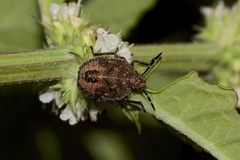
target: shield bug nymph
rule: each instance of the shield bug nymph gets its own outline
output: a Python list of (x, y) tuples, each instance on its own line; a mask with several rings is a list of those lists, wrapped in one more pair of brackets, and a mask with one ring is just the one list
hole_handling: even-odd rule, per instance
[[(150, 98), (144, 89), (146, 84), (146, 79), (145, 75), (153, 69), (155, 64), (161, 59), (161, 52), (148, 63), (137, 60), (133, 60), (133, 63), (139, 63), (148, 66), (142, 74), (138, 73), (134, 68), (133, 64), (127, 63), (126, 59), (115, 54), (116, 52), (113, 53), (93, 53), (95, 58), (91, 59), (82, 65), (80, 67), (78, 73), (78, 87), (90, 98), (94, 100), (101, 101), (117, 101), (124, 102), (141, 106), (144, 111), (144, 105), (139, 101), (129, 100), (129, 96), (133, 90), (137, 90), (142, 91), (146, 95), (152, 106), (154, 110), (154, 107)], [(110, 54), (114, 56), (106, 56)]]

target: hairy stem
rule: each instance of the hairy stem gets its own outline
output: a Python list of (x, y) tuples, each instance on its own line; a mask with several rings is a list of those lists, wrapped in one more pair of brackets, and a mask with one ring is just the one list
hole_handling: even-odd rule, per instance
[[(0, 54), (0, 84), (18, 83), (34, 81), (47, 80), (53, 80), (60, 79), (72, 76), (72, 72), (67, 70), (69, 70), (78, 64), (74, 55), (67, 53), (70, 52), (66, 49), (54, 49), (52, 50), (42, 50), (30, 52), (17, 53), (13, 53), (7, 54), (6, 53)], [(206, 44), (168, 44), (164, 45), (138, 45), (132, 48), (132, 52), (135, 53), (135, 57), (138, 59), (150, 60), (155, 55), (160, 52), (163, 52), (163, 60), (161, 65), (158, 69), (162, 71), (176, 71), (183, 72), (188, 71), (194, 69), (200, 71), (205, 71), (209, 70), (212, 65), (214, 65), (214, 58), (218, 52), (219, 53), (220, 49), (214, 45)]]
[(161, 64), (161, 66), (157, 69), (165, 71), (184, 72), (191, 70), (206, 71), (210, 70), (210, 69), (215, 63), (215, 59), (217, 54), (221, 52), (221, 48), (216, 45), (212, 44), (199, 44), (195, 43), (197, 44), (175, 44), (153, 45), (138, 45), (132, 48), (132, 52), (137, 54), (135, 54), (137, 59), (138, 58), (146, 60), (149, 60), (156, 55), (161, 52), (163, 52)]
[(52, 80), (61, 79), (70, 76), (66, 71), (66, 69), (74, 65), (76, 65), (76, 61), (74, 55), (68, 54), (66, 49), (57, 49), (55, 50), (42, 50), (31, 52), (15, 53), (5, 54), (0, 54), (0, 84), (17, 83), (34, 81), (47, 80)]

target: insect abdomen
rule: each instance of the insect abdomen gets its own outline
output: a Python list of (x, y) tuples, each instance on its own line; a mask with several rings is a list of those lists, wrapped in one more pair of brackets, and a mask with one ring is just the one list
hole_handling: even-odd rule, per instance
[[(129, 95), (134, 88), (137, 88), (136, 83), (139, 87), (139, 83), (144, 83), (145, 86), (145, 78), (141, 75), (136, 72), (133, 68), (125, 59), (116, 57), (115, 58), (103, 57), (98, 57), (87, 62), (81, 66), (79, 70), (78, 81), (78, 85), (81, 90), (86, 93), (89, 97), (97, 100), (110, 101), (119, 100), (123, 99)], [(139, 76), (144, 78), (144, 81), (140, 78), (139, 80)]]

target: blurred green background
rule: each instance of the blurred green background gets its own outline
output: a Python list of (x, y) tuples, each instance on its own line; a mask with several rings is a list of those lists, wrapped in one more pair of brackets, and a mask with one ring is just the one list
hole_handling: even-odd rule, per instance
[[(176, 160), (193, 160), (214, 159), (202, 150), (198, 152), (179, 138), (172, 129), (169, 129), (153, 118), (141, 112), (142, 134), (138, 135), (135, 126), (116, 108), (110, 108), (106, 114), (102, 115), (97, 123), (86, 122), (80, 123), (75, 126), (69, 126), (67, 122), (63, 122), (56, 116), (52, 113), (50, 107), (42, 110), (42, 106), (38, 99), (38, 92), (48, 85), (47, 83), (33, 83), (29, 84), (5, 86), (0, 87), (0, 159), (37, 160), (74, 160), (78, 159), (91, 160), (138, 160), (153, 159)], [(124, 40), (137, 44), (162, 43), (178, 43), (180, 42), (191, 43), (196, 32), (193, 28), (194, 25), (204, 26), (204, 18), (199, 11), (200, 7), (213, 5), (216, 1), (202, 0), (184, 0), (180, 1), (176, 0), (130, 0), (83, 0), (85, 13), (91, 20), (93, 24), (109, 27), (114, 32), (121, 32), (123, 36)], [(44, 35), (39, 20), (38, 6), (36, 0), (23, 0), (19, 1), (9, 0), (0, 0), (0, 50), (2, 53), (7, 52), (18, 52), (39, 49), (43, 48)], [(233, 1), (225, 2), (230, 6), (235, 2)]]

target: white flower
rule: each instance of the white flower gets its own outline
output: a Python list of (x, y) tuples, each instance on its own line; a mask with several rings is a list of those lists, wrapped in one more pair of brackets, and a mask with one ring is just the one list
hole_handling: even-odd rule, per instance
[(77, 17), (79, 13), (80, 6), (81, 2), (81, 0), (79, 0), (77, 5), (75, 2), (73, 2), (69, 3), (68, 6), (68, 13), (69, 17)]
[(116, 54), (120, 56), (125, 58), (129, 63), (132, 63), (132, 56), (129, 47), (130, 47), (127, 42), (123, 42), (120, 37), (119, 35), (114, 34), (110, 33), (102, 28), (98, 28), (96, 31), (97, 37), (97, 39), (94, 46), (93, 47), (93, 51), (96, 53), (113, 52), (115, 52), (117, 49), (117, 53)]
[(61, 120), (65, 121), (69, 121), (69, 123), (70, 125), (74, 125), (78, 123), (79, 119), (78, 118), (74, 113), (71, 108), (70, 105), (67, 105), (63, 111), (62, 109), (62, 111), (59, 117), (60, 117)]
[(98, 52), (102, 53), (107, 52), (114, 52), (117, 48), (121, 41), (120, 37), (114, 34), (110, 34), (105, 30), (102, 28), (98, 28), (96, 31), (97, 35), (97, 39), (95, 45), (93, 46), (94, 52)]
[(91, 121), (96, 122), (99, 114), (102, 113), (102, 109), (98, 108), (93, 105), (92, 105), (89, 111), (89, 117)]
[(80, 104), (81, 103), (77, 103), (77, 107), (78, 109), (77, 113), (74, 113), (71, 106), (69, 105), (66, 106), (64, 110), (62, 110), (60, 116), (59, 116), (61, 120), (66, 121), (68, 121), (70, 125), (74, 125), (78, 123), (80, 121), (84, 121), (88, 119), (88, 117), (91, 121), (96, 122), (99, 114), (102, 112), (102, 109), (98, 109), (94, 106), (92, 105), (91, 107), (87, 108), (83, 106), (79, 106)]
[(223, 1), (221, 0), (220, 0), (216, 6), (215, 8), (205, 7), (204, 7), (201, 9), (203, 14), (208, 17), (211, 16), (213, 16), (219, 19), (222, 19), (223, 16), (226, 11), (227, 11)]
[[(96, 122), (99, 114), (101, 113), (103, 109), (95, 107), (91, 102), (91, 106), (90, 104), (89, 108), (87, 103), (80, 103), (80, 98), (77, 99), (77, 103), (73, 107), (69, 102), (64, 104), (63, 104), (61, 99), (64, 92), (57, 91), (50, 89), (49, 90), (39, 95), (39, 99), (43, 104), (52, 102), (56, 105), (53, 105), (52, 111), (57, 114), (60, 112), (59, 118), (64, 121), (68, 121), (70, 125), (74, 125), (78, 123), (80, 121), (84, 121), (88, 119), (91, 121), (92, 121)], [(59, 109), (64, 106), (66, 107), (62, 110)]]
[(119, 56), (124, 57), (127, 61), (127, 62), (131, 64), (133, 60), (132, 55), (129, 48), (130, 47), (133, 45), (128, 46), (128, 43), (124, 42), (122, 42), (122, 43), (119, 47), (119, 49), (117, 53), (115, 53)]
[(60, 103), (60, 98), (62, 94), (60, 93), (62, 92), (49, 90), (48, 91), (43, 93), (39, 95), (39, 100), (43, 103), (49, 103), (54, 100), (56, 104), (58, 107), (59, 108), (63, 107), (62, 106), (61, 101)]
[(51, 4), (50, 9), (53, 20), (62, 20), (60, 19), (67, 20), (69, 18), (73, 17), (77, 17), (79, 12), (81, 0), (79, 0), (77, 5), (75, 2), (72, 2), (68, 4), (64, 3), (61, 5), (55, 3)]
[(225, 11), (225, 6), (223, 1), (221, 0), (220, 0), (217, 5), (215, 11), (215, 16), (220, 18), (221, 17), (222, 17)]

